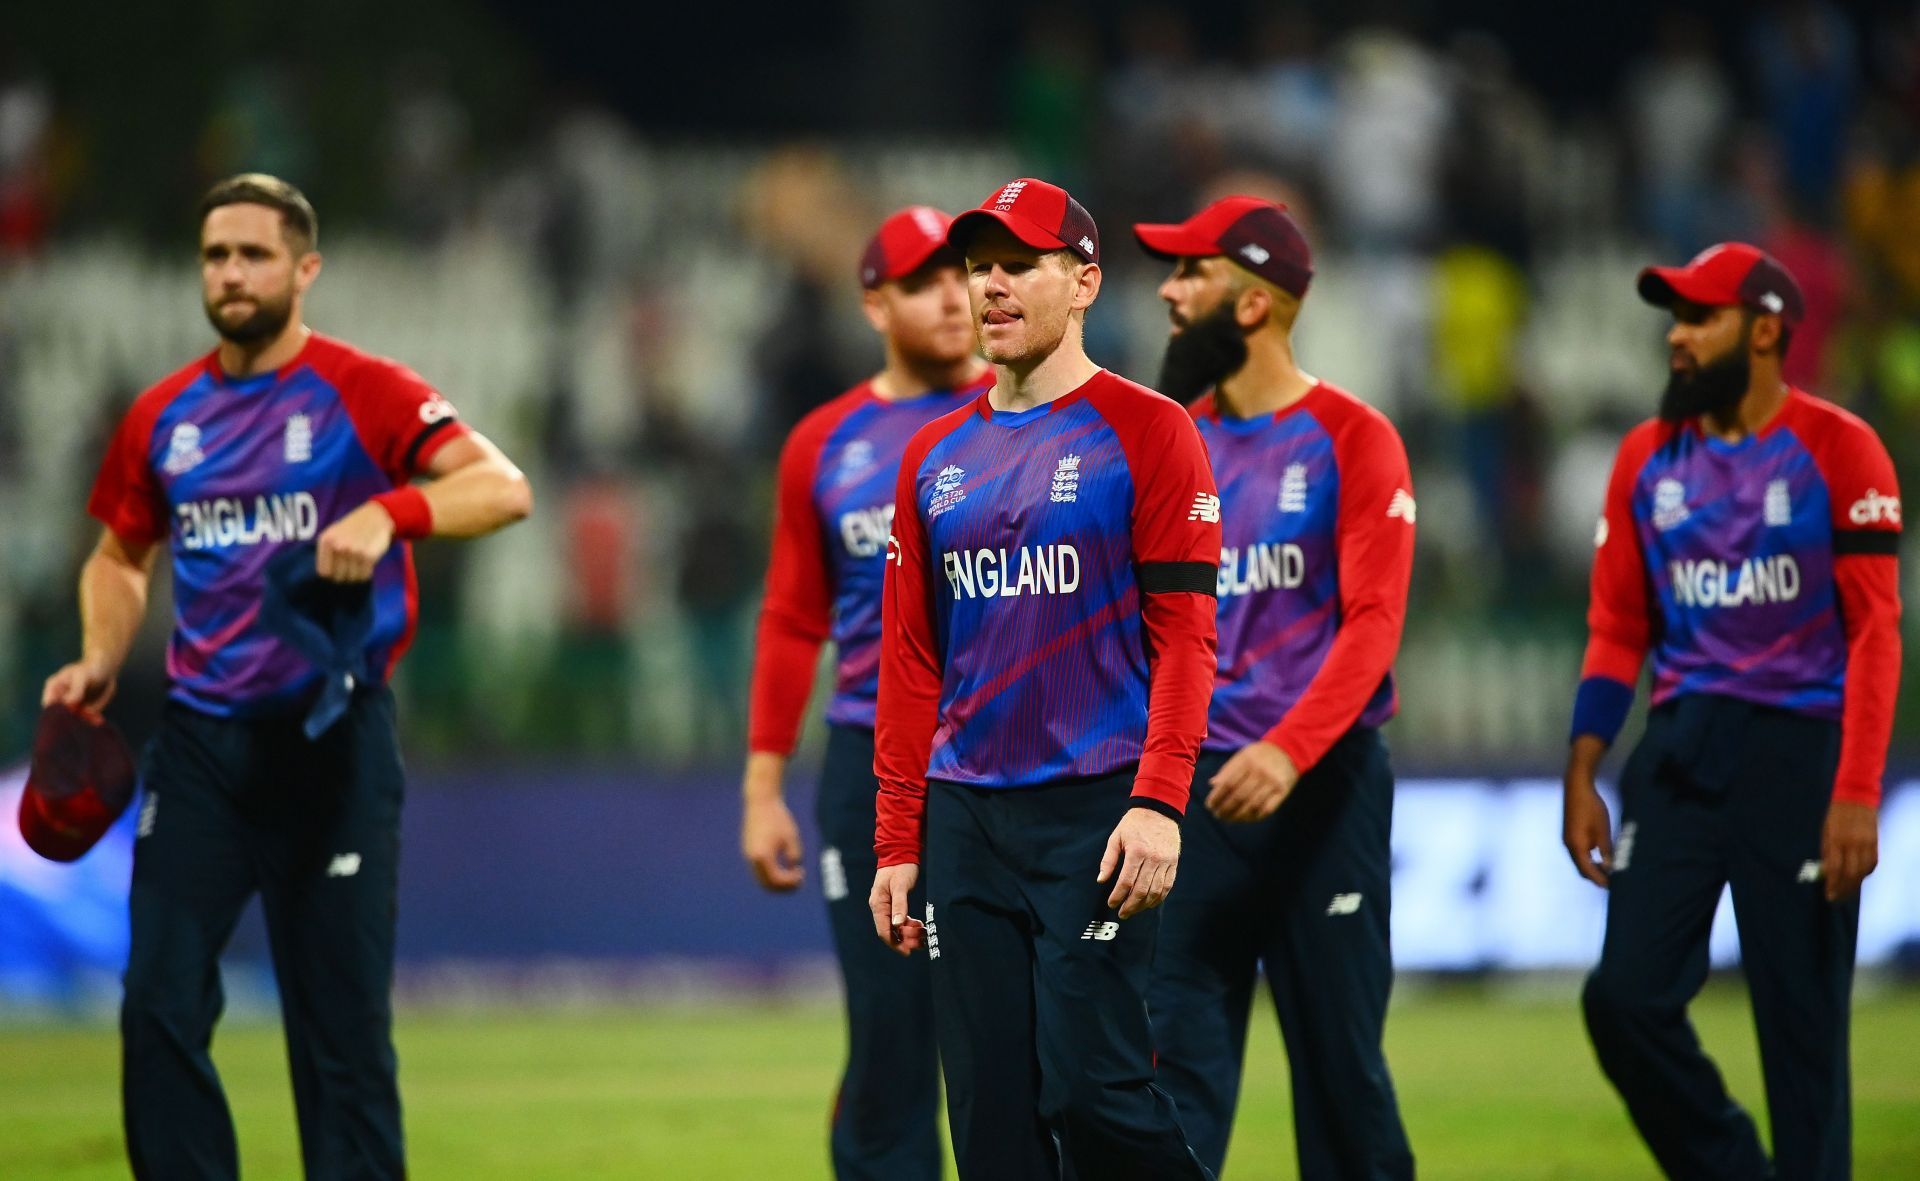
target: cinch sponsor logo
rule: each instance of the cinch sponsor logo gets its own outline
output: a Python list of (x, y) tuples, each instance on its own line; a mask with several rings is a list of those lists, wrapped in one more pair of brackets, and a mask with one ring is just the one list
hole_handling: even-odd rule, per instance
[(1015, 597), (1028, 594), (1067, 594), (1077, 591), (1081, 578), (1080, 559), (1074, 547), (1068, 544), (1020, 547), (1012, 556), (1007, 550), (982, 549), (969, 551), (949, 551), (943, 554), (943, 568), (955, 598)]
[(1736, 567), (1713, 560), (1674, 561), (1669, 564), (1675, 602), (1684, 607), (1735, 607), (1752, 604), (1792, 602), (1797, 599), (1801, 585), (1801, 574), (1792, 555), (1784, 555), (1745, 560)]
[(1295, 543), (1263, 543), (1247, 547), (1222, 547), (1217, 589), (1218, 597), (1240, 596), (1276, 589), (1296, 589), (1304, 584), (1305, 558), (1303, 549)]
[(1902, 525), (1901, 504), (1899, 498), (1882, 494), (1875, 489), (1870, 489), (1850, 507), (1848, 515), (1850, 521), (1857, 525), (1867, 525), (1885, 522), (1897, 526)]
[(318, 508), (312, 494), (304, 492), (256, 496), (250, 508), (242, 498), (226, 497), (183, 503), (176, 509), (180, 527), (180, 545), (189, 550), (255, 545), (259, 543), (312, 540), (318, 533)]
[(850, 511), (838, 517), (839, 531), (847, 552), (855, 558), (868, 558), (879, 555), (886, 549), (891, 534), (894, 506), (888, 505)]

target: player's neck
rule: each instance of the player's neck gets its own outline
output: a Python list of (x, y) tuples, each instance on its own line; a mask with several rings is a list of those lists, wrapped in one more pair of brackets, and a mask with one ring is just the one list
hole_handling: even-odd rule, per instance
[(1087, 356), (1077, 335), (1069, 334), (1054, 351), (1030, 365), (994, 365), (996, 385), (989, 396), (992, 409), (1015, 412), (1027, 410), (1053, 401), (1079, 388), (1100, 370)]
[(875, 395), (886, 401), (898, 401), (917, 397), (934, 390), (958, 390), (976, 380), (989, 368), (984, 361), (970, 354), (958, 362), (915, 362), (900, 355), (889, 347), (887, 365), (871, 380), (870, 387)]
[(1297, 367), (1287, 338), (1272, 339), (1257, 335), (1249, 341), (1248, 359), (1240, 368), (1219, 382), (1214, 393), (1216, 406), (1228, 417), (1251, 418), (1270, 416), (1298, 402), (1319, 382)]
[(1781, 379), (1777, 369), (1770, 369), (1764, 374), (1756, 370), (1753, 380), (1739, 403), (1725, 413), (1709, 413), (1701, 415), (1701, 426), (1705, 432), (1726, 442), (1739, 442), (1762, 431), (1776, 417), (1791, 396), (1790, 387)]
[(245, 378), (277, 370), (292, 361), (305, 346), (312, 331), (297, 318), (290, 318), (288, 326), (272, 340), (257, 346), (242, 345), (223, 338), (218, 348), (217, 361), (223, 373), (232, 378)]

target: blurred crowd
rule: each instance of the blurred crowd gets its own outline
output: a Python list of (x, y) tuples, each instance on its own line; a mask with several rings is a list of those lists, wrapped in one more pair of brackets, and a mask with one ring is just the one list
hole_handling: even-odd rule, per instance
[[(1380, 17), (1330, 18), (1316, 5), (1264, 5), (1226, 34), (1175, 4), (1141, 4), (1097, 19), (1073, 7), (1038, 8), (998, 70), (993, 126), (980, 135), (828, 137), (804, 143), (668, 140), (586, 98), (562, 95), (496, 136), (454, 58), (407, 53), (364, 70), (349, 133), (311, 70), (268, 61), (235, 69), (206, 95), (189, 167), (157, 181), (143, 218), (99, 196), (113, 170), (67, 94), (22, 57), (0, 57), (0, 506), (11, 523), (0, 545), (0, 680), (9, 695), (2, 750), (20, 751), (32, 690), (77, 640), (70, 585), (90, 533), (78, 506), (105, 432), (133, 394), (211, 341), (197, 317), (185, 209), (198, 185), (242, 168), (277, 172), (315, 196), (329, 266), (310, 308), (315, 326), (409, 361), (527, 466), (541, 506), (525, 537), (466, 550), (424, 546), (421, 641), (403, 682), (426, 754), (580, 753), (672, 761), (729, 759), (741, 748), (747, 662), (769, 518), (772, 459), (789, 424), (877, 367), (880, 351), (857, 312), (854, 260), (877, 218), (902, 203), (970, 207), (1010, 175), (1041, 175), (1068, 185), (1102, 225), (1108, 288), (1088, 325), (1095, 359), (1150, 383), (1166, 337), (1155, 265), (1132, 247), (1129, 222), (1180, 219), (1224, 191), (1284, 199), (1308, 229), (1320, 267), (1300, 329), (1304, 365), (1388, 409), (1411, 444), (1423, 539), (1403, 676), (1412, 761), (1531, 759), (1558, 741), (1577, 661), (1591, 525), (1615, 442), (1655, 401), (1664, 379), (1663, 319), (1633, 297), (1634, 270), (1732, 237), (1762, 244), (1797, 274), (1810, 310), (1789, 357), (1789, 377), (1868, 416), (1910, 476), (1920, 465), (1920, 10), (1898, 5), (1875, 17), (1815, 0), (1790, 0), (1727, 27), (1675, 10), (1659, 17), (1604, 104), (1570, 104), (1529, 85), (1518, 47), (1493, 34)], [(146, 645), (133, 682), (158, 686), (158, 641)]]

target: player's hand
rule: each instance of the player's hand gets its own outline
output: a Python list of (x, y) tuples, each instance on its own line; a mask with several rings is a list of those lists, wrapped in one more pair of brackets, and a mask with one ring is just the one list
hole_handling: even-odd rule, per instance
[(1181, 848), (1180, 826), (1172, 818), (1146, 807), (1129, 807), (1107, 842), (1097, 879), (1102, 884), (1113, 878), (1115, 883), (1106, 903), (1124, 920), (1144, 910), (1160, 905), (1173, 887)]
[(775, 797), (748, 801), (744, 806), (741, 835), (742, 851), (758, 883), (770, 891), (791, 892), (804, 882), (803, 842), (791, 811), (782, 799)]
[(368, 501), (320, 533), (317, 543), (317, 572), (325, 580), (344, 583), (366, 582), (372, 578), (375, 566), (391, 546), (394, 528), (393, 519), (382, 505)]
[(1236, 752), (1209, 781), (1211, 789), (1205, 801), (1207, 809), (1224, 822), (1247, 824), (1270, 817), (1284, 802), (1299, 780), (1300, 773), (1290, 757), (1275, 744), (1257, 740)]
[(1822, 864), (1826, 897), (1831, 903), (1854, 894), (1877, 866), (1878, 856), (1877, 833), (1877, 806), (1835, 800), (1829, 807), (1822, 835)]
[(65, 666), (48, 678), (43, 687), (41, 702), (42, 707), (56, 703), (98, 714), (113, 697), (117, 686), (116, 672), (95, 659), (83, 658)]
[(925, 944), (925, 928), (923, 923), (908, 913), (908, 896), (918, 879), (918, 865), (912, 862), (879, 868), (868, 898), (877, 936), (900, 954), (908, 955)]
[(1563, 813), (1563, 841), (1577, 871), (1585, 878), (1601, 888), (1607, 888), (1613, 856), (1610, 813), (1591, 778), (1571, 771), (1565, 782)]

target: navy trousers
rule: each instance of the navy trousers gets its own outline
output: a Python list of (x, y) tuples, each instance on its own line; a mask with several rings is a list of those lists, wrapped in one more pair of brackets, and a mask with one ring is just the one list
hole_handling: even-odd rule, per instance
[[(854, 726), (831, 727), (816, 806), (821, 851), (819, 868), (834, 944), (845, 986), (848, 1055), (832, 1118), (830, 1148), (837, 1181), (938, 1181), (943, 1163), (938, 1131), (939, 1063), (935, 1040), (929, 961), (924, 956), (902, 957), (877, 939), (866, 899), (876, 873), (874, 731)], [(912, 902), (923, 905), (917, 889)]]
[(122, 1014), (124, 1120), (131, 1170), (140, 1181), (236, 1178), (238, 1166), (234, 1127), (208, 1048), (224, 1003), (217, 963), (247, 900), (260, 893), (280, 995), (306, 1177), (313, 1181), (400, 1179), (405, 1173), (391, 1006), (402, 775), (391, 694), (381, 688), (357, 694), (344, 717), (315, 743), (303, 737), (299, 720), (252, 722), (218, 719), (172, 703), (147, 754), (136, 839), (131, 894), (131, 944)]
[(1224, 1164), (1240, 1087), (1256, 973), (1264, 968), (1290, 1065), (1299, 1174), (1303, 1181), (1407, 1181), (1415, 1168), (1381, 1043), (1393, 972), (1389, 940), (1393, 779), (1384, 742), (1373, 728), (1357, 728), (1343, 737), (1300, 781), (1278, 812), (1257, 824), (1222, 824), (1200, 805), (1227, 754), (1206, 752), (1198, 762), (1179, 880), (1166, 905), (1149, 998), (1162, 1081), (1177, 1103), (1193, 1146), (1203, 1161), (1218, 1171)]
[[(1651, 712), (1644, 737), (1625, 767), (1602, 957), (1584, 987), (1584, 1012), (1599, 1061), (1667, 1177), (1703, 1181), (1842, 1181), (1850, 1176), (1849, 1006), (1859, 914), (1858, 897), (1829, 904), (1817, 870), (1839, 748), (1838, 723), (1704, 694), (1680, 699)], [(1770, 1162), (1751, 1119), (1727, 1091), (1720, 1074), (1702, 1050), (1685, 1011), (1708, 977), (1710, 926), (1724, 887), (1730, 885), (1759, 1042), (1775, 1148)]]
[(1132, 773), (1019, 790), (981, 790), (938, 781), (929, 785), (926, 837), (927, 932), (934, 987), (935, 1022), (947, 1085), (950, 1129), (962, 1181), (1176, 1181), (1212, 1177), (1189, 1148), (1173, 1103), (1156, 1083), (1145, 996), (1160, 912), (1148, 911), (1122, 922), (1105, 903), (1112, 885), (1095, 882), (1106, 842), (1128, 805)]

